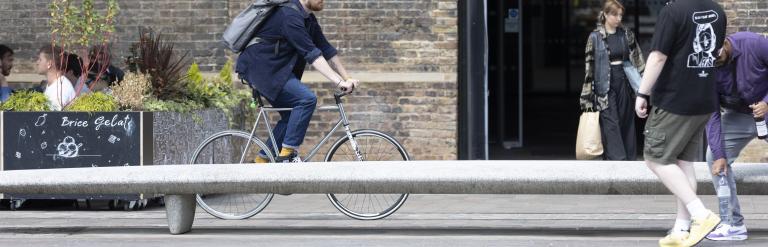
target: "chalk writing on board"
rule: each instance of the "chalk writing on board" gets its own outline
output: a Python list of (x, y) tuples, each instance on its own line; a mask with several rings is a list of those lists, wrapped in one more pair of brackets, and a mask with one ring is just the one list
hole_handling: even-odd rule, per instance
[(65, 116), (66, 117), (62, 117), (62, 120), (61, 127), (88, 127), (88, 121), (84, 121), (75, 119), (76, 120), (70, 120), (69, 117)]
[(64, 138), (63, 142), (58, 145), (57, 147), (58, 155), (61, 157), (68, 158), (72, 158), (77, 157), (79, 153), (79, 149), (83, 144), (81, 143), (77, 144), (74, 138), (70, 136), (68, 136)]
[(11, 134), (2, 136), (5, 150), (4, 161), (5, 170), (61, 168), (90, 166), (96, 164), (101, 167), (110, 166), (137, 165), (141, 163), (141, 156), (139, 151), (141, 147), (139, 134), (141, 129), (140, 114), (131, 112), (103, 113), (45, 112), (46, 113), (15, 112), (5, 113), (2, 125), (3, 131)]
[(110, 143), (115, 144), (115, 142), (120, 141), (120, 138), (117, 137), (113, 135), (110, 135), (109, 139), (108, 140)]
[(96, 125), (95, 130), (99, 130), (103, 127), (120, 127), (124, 128), (128, 132), (132, 132), (133, 125), (133, 121), (128, 114), (122, 119), (118, 119), (118, 115), (114, 115), (111, 119), (106, 119), (103, 115), (94, 120), (94, 124)]
[(38, 117), (36, 123), (35, 121), (35, 126), (40, 127), (44, 125), (46, 121), (47, 114), (44, 114)]

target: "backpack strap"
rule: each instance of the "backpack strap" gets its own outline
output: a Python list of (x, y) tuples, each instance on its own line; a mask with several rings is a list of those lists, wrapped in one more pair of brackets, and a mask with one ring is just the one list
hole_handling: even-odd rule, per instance
[(278, 6), (283, 7), (288, 7), (300, 12), (301, 11), (298, 6), (294, 3), (290, 1), (283, 3)]
[[(297, 11), (300, 11), (299, 7), (294, 3), (290, 1), (287, 1), (287, 2), (277, 5), (279, 7), (287, 7), (293, 9)], [(252, 45), (266, 41), (267, 40), (257, 36), (254, 36), (249, 42), (246, 46), (247, 47), (251, 46)], [(276, 42), (275, 47), (275, 51), (274, 53), (276, 57), (279, 53), (279, 49), (281, 41), (281, 39), (279, 39), (274, 42)]]

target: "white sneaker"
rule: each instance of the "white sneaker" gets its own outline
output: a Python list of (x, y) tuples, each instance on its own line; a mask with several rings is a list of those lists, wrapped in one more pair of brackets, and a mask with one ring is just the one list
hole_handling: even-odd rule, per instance
[(745, 225), (739, 226), (733, 226), (726, 224), (720, 224), (715, 230), (708, 234), (706, 238), (710, 240), (719, 241), (740, 241), (748, 239), (748, 234), (747, 229)]

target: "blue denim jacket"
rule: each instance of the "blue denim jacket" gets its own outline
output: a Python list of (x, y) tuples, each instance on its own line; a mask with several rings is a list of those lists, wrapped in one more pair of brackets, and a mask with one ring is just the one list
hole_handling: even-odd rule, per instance
[(236, 72), (253, 86), (265, 97), (274, 101), (292, 74), (301, 79), (307, 62), (312, 63), (322, 55), (326, 59), (330, 59), (337, 55), (337, 51), (326, 39), (316, 17), (305, 10), (298, 0), (290, 0), (299, 8), (278, 7), (274, 12), (264, 23), (256, 33), (256, 37), (262, 38), (263, 41), (247, 47), (240, 55), (237, 61)]

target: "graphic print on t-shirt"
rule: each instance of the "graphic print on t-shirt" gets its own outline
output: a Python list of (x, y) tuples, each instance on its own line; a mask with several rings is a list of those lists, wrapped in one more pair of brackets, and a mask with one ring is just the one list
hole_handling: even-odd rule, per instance
[[(695, 37), (693, 41), (693, 46), (694, 52), (688, 56), (688, 68), (710, 68), (714, 67), (714, 62), (716, 59), (713, 53), (715, 50), (717, 38), (712, 24), (718, 20), (718, 13), (712, 10), (699, 12), (694, 12), (693, 17), (693, 22), (697, 24)], [(702, 77), (708, 77), (708, 73), (704, 71), (698, 76)]]

